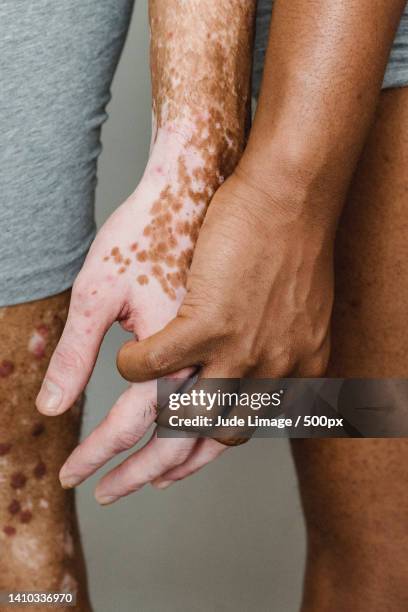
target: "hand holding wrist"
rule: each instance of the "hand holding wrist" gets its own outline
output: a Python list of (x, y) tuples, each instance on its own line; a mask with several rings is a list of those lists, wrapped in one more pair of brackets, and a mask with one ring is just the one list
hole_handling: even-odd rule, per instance
[(263, 223), (270, 229), (281, 226), (286, 228), (288, 232), (295, 229), (306, 238), (322, 241), (330, 238), (333, 242), (342, 203), (342, 194), (334, 194), (329, 185), (326, 186), (312, 179), (303, 165), (294, 164), (282, 155), (275, 165), (270, 157), (260, 163), (249, 155), (244, 155), (231, 178), (231, 187), (237, 192), (242, 207), (246, 207), (263, 218)]

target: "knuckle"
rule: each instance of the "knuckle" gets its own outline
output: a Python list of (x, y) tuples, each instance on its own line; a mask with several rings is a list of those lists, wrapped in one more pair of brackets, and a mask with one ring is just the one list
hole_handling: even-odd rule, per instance
[(324, 376), (326, 372), (330, 354), (330, 338), (327, 334), (323, 340), (309, 345), (309, 349), (304, 354), (304, 359), (301, 361), (299, 370), (304, 377), (318, 378)]
[(159, 408), (157, 400), (153, 399), (148, 399), (144, 404), (142, 417), (144, 422), (150, 425), (151, 421), (159, 416)]
[(134, 446), (138, 442), (140, 438), (138, 430), (129, 429), (124, 427), (115, 432), (112, 439), (112, 444), (114, 452), (120, 452), (128, 449)]
[[(217, 343), (224, 342), (228, 339), (238, 339), (243, 337), (237, 330), (238, 326), (235, 317), (215, 311), (210, 313), (210, 316), (205, 321), (206, 328), (208, 328), (207, 332), (211, 341)], [(211, 321), (210, 325), (208, 325), (208, 321)]]
[(57, 370), (66, 371), (70, 371), (85, 370), (85, 365), (84, 360), (80, 354), (77, 350), (71, 347), (64, 345), (57, 347), (53, 355), (53, 365)]
[(181, 465), (186, 460), (190, 453), (190, 448), (187, 448), (181, 447), (174, 450), (173, 455), (173, 461), (174, 465)]
[(117, 453), (130, 448), (134, 446), (141, 438), (144, 435), (145, 431), (139, 423), (133, 423), (124, 420), (123, 415), (116, 414), (113, 408), (105, 420), (106, 432), (109, 437), (113, 452)]
[(326, 370), (327, 365), (327, 361), (324, 357), (320, 357), (312, 360), (307, 363), (301, 367), (301, 372), (302, 376), (307, 377), (314, 378), (318, 378), (324, 375)]
[[(191, 300), (191, 296), (189, 296), (189, 301), (184, 303), (179, 311), (179, 317), (189, 322), (190, 336), (200, 339), (204, 337), (209, 343), (224, 339), (234, 332), (235, 327), (234, 322), (234, 318), (222, 310), (218, 304), (209, 302), (207, 298), (203, 299), (196, 296), (192, 305)], [(202, 294), (207, 296), (207, 291)], [(205, 334), (202, 333), (205, 329)]]
[(159, 373), (165, 370), (169, 362), (168, 358), (160, 351), (156, 350), (150, 350), (145, 353), (143, 361), (143, 365), (145, 370), (153, 372)]
[(290, 352), (285, 352), (280, 353), (273, 361), (273, 365), (274, 375), (279, 377), (288, 375), (292, 373), (295, 367), (296, 360), (295, 360)]
[[(158, 451), (158, 460), (160, 464), (161, 468), (165, 468), (165, 469), (181, 465), (186, 460), (190, 453), (191, 448), (190, 445), (184, 444), (175, 444), (171, 451), (163, 452)], [(180, 442), (180, 440), (176, 440), (176, 442)]]
[(246, 352), (246, 353), (242, 355), (241, 359), (242, 365), (243, 367), (246, 372), (250, 372), (254, 370), (257, 366), (259, 363), (260, 359), (259, 355), (254, 353), (255, 352)]

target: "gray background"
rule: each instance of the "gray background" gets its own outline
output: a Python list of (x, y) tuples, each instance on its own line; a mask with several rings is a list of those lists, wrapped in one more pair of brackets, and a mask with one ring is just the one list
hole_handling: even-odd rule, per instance
[[(81, 525), (88, 564), (92, 598), (96, 612), (196, 612), (235, 612), (258, 611), (295, 612), (299, 606), (304, 555), (304, 532), (293, 468), (286, 441), (256, 439), (246, 446), (228, 451), (224, 456), (197, 475), (162, 492), (148, 487), (111, 507), (101, 509), (93, 499), (94, 478), (80, 488), (78, 496)], [(148, 64), (148, 33), (145, 1), (136, 5), (131, 29), (113, 87), (113, 99), (109, 107), (110, 117), (103, 134), (104, 149), (100, 160), (97, 196), (97, 217), (100, 224), (135, 187), (141, 176), (147, 156), (150, 136), (150, 90)], [(117, 325), (107, 336), (89, 389), (84, 428), (84, 435), (95, 426), (125, 387), (114, 367), (116, 350), (124, 336)]]

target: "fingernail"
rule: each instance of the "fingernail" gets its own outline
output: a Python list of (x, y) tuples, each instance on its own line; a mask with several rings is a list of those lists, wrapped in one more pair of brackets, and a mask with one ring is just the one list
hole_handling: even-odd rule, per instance
[(46, 378), (43, 382), (41, 389), (37, 397), (36, 404), (38, 408), (45, 412), (52, 414), (57, 412), (58, 408), (61, 403), (63, 394), (62, 389), (57, 385), (51, 381)]
[(77, 478), (79, 477), (71, 476), (67, 476), (61, 477), (60, 475), (60, 480), (61, 486), (65, 489), (69, 489), (73, 488), (78, 484), (80, 479)]
[(95, 492), (95, 497), (97, 502), (102, 505), (107, 505), (111, 503), (112, 503), (118, 499), (118, 497), (114, 496), (96, 494)]
[(174, 481), (169, 480), (167, 481), (163, 480), (165, 481), (160, 481), (156, 483), (154, 483), (155, 488), (160, 489), (164, 489), (168, 487), (174, 483)]

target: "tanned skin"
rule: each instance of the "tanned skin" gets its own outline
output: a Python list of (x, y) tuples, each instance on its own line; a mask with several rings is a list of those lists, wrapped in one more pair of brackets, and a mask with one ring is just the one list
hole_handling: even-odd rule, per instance
[[(333, 439), (329, 440), (295, 440), (292, 446), (299, 477), (309, 543), (303, 610), (308, 612), (351, 609), (359, 612), (372, 611), (403, 612), (408, 607), (408, 497), (406, 484), (408, 479), (408, 444), (406, 439)], [(408, 92), (407, 88), (382, 92), (373, 125), (351, 187), (338, 232), (336, 251), (336, 293), (332, 323), (332, 347), (328, 375), (341, 377), (408, 378), (408, 361), (407, 357), (408, 251), (406, 236), (408, 182), (406, 169), (408, 162)]]
[[(51, 420), (37, 413), (34, 403), (51, 355), (57, 344), (65, 323), (70, 299), (70, 291), (57, 296), (29, 303), (0, 309), (0, 403), (1, 407), (0, 446), (0, 476), (2, 492), (0, 506), (0, 591), (46, 591), (59, 592), (66, 590), (77, 593), (77, 606), (71, 607), (62, 605), (61, 610), (79, 610), (83, 612), (90, 610), (83, 557), (79, 538), (72, 492), (61, 489), (57, 475), (62, 463), (78, 442), (82, 409), (81, 400), (60, 420)], [(27, 610), (23, 607), (4, 605), (1, 610)]]

